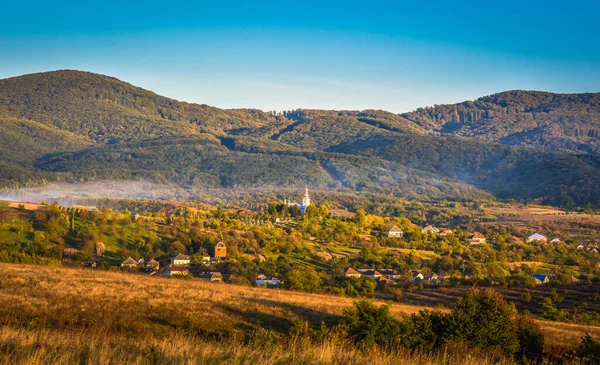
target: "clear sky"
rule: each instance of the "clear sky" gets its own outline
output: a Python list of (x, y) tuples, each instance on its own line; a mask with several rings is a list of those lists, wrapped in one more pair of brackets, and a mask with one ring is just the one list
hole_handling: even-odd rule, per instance
[(510, 89), (541, 90), (559, 92), (600, 92), (600, 1), (507, 0), (459, 1), (349, 1), (339, 2), (315, 1), (141, 1), (4, 1), (0, 6), (0, 78), (59, 69), (77, 69), (109, 75), (169, 97), (226, 108), (253, 107), (269, 110), (286, 110), (299, 108), (350, 109), (373, 108), (401, 112), (428, 105), (457, 102)]

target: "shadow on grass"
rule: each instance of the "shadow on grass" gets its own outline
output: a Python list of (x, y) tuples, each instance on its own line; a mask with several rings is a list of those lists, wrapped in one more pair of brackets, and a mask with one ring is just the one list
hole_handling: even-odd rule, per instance
[(243, 320), (260, 326), (269, 329), (282, 333), (287, 333), (295, 325), (291, 320), (278, 316), (255, 310), (247, 309), (249, 308), (243, 309), (244, 307), (219, 304), (219, 308), (231, 315), (233, 315)]
[(308, 321), (312, 325), (319, 325), (323, 323), (330, 327), (339, 323), (341, 316), (336, 314), (320, 311), (297, 305), (270, 300), (268, 299), (253, 298), (246, 300), (269, 307), (274, 307), (282, 309), (291, 313), (300, 319)]

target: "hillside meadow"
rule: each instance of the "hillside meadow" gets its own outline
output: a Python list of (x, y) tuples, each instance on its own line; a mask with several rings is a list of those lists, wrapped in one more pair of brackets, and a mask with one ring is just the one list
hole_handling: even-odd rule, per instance
[[(270, 364), (303, 363), (344, 364), (348, 363), (403, 364), (467, 364), (510, 363), (507, 359), (485, 355), (457, 344), (451, 344), (435, 355), (422, 355), (401, 351), (359, 350), (331, 329), (340, 319), (343, 310), (354, 305), (351, 298), (202, 282), (196, 279), (169, 279), (114, 272), (0, 263), (0, 363), (8, 364), (89, 363), (101, 364), (128, 363), (142, 364), (151, 363), (172, 364), (263, 363)], [(596, 339), (600, 338), (600, 327), (595, 327), (538, 320), (546, 339), (546, 347), (565, 352), (578, 346), (586, 332)], [(396, 316), (415, 313), (425, 307), (393, 303), (390, 311)], [(309, 338), (302, 335), (310, 325), (321, 329)]]

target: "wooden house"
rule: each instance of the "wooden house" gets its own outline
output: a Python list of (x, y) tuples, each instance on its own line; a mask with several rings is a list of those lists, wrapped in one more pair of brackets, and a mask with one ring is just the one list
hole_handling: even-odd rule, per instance
[(385, 277), (389, 279), (396, 280), (400, 279), (401, 278), (401, 274), (396, 270), (392, 269), (382, 269), (378, 271)]
[(360, 277), (362, 276), (360, 272), (357, 271), (351, 267), (350, 266), (347, 270), (346, 268), (345, 276), (348, 277)]
[(528, 237), (527, 236), (526, 242), (529, 243), (533, 243), (538, 242), (536, 243), (546, 244), (548, 240), (546, 239), (548, 238), (538, 233), (535, 233)]
[(222, 274), (219, 272), (204, 272), (200, 277), (203, 281), (210, 282), (222, 282), (223, 280)]
[(480, 233), (476, 232), (471, 236), (469, 237), (467, 241), (472, 245), (476, 245), (483, 244), (486, 242), (486, 239), (484, 235)]
[(544, 274), (534, 274), (532, 276), (537, 286), (538, 285), (542, 285), (550, 282), (549, 276)]
[(377, 279), (383, 276), (380, 272), (374, 269), (358, 269), (357, 271), (363, 276), (368, 277), (373, 279)]
[(190, 258), (188, 255), (182, 254), (181, 253), (176, 256), (172, 258), (171, 259), (171, 264), (177, 266), (186, 266), (190, 264)]
[(387, 232), (387, 237), (390, 238), (399, 238), (403, 237), (403, 231), (395, 225), (394, 224)]
[(127, 258), (127, 259), (122, 262), (120, 266), (124, 268), (134, 268), (138, 266), (138, 262), (137, 261), (130, 257)]
[(179, 276), (185, 276), (189, 274), (189, 269), (185, 266), (168, 265), (163, 272), (162, 275), (166, 277)]
[(439, 229), (436, 228), (431, 225), (428, 225), (422, 229), (421, 232), (423, 234), (425, 234), (430, 233), (434, 235), (438, 235), (439, 233)]
[(146, 268), (149, 269), (151, 269), (155, 271), (159, 269), (160, 265), (159, 262), (154, 259), (152, 259), (146, 264)]

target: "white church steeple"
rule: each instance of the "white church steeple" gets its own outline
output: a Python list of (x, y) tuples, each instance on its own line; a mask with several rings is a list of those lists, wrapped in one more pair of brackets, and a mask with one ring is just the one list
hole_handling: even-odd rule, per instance
[(302, 202), (303, 207), (305, 208), (309, 206), (310, 204), (310, 199), (307, 186), (305, 188), (305, 193)]

